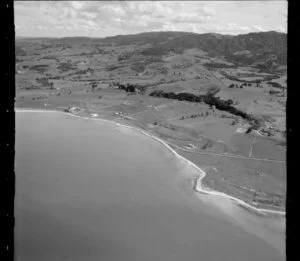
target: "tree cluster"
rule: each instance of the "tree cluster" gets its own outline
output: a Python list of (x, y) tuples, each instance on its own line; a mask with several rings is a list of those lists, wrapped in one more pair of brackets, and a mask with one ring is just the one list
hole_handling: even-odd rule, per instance
[(134, 93), (139, 93), (144, 94), (146, 90), (146, 86), (142, 86), (137, 84), (125, 83), (126, 84), (116, 83), (116, 87), (117, 85), (118, 89), (125, 90), (127, 92), (132, 93), (136, 92)]
[(234, 65), (230, 65), (223, 63), (206, 63), (203, 65), (209, 68), (235, 68), (238, 66)]
[(283, 86), (280, 84), (276, 82), (268, 81), (270, 82), (266, 82), (272, 86), (272, 87), (277, 88), (283, 89)]
[(61, 63), (57, 66), (57, 70), (58, 69), (61, 71), (59, 72), (64, 72), (72, 70), (76, 70), (78, 68), (76, 67), (72, 64), (70, 63), (63, 62)]
[(207, 116), (209, 115), (209, 112), (207, 111), (204, 113), (193, 114), (189, 116), (183, 116), (180, 118), (178, 119), (181, 120), (192, 118), (195, 118)]
[(238, 88), (243, 88), (243, 86), (251, 86), (251, 83), (244, 83), (239, 86), (236, 84), (232, 84), (227, 87), (229, 88), (235, 88), (233, 87)]
[(31, 67), (30, 66), (29, 70), (34, 70), (42, 74), (46, 71), (48, 70), (49, 66), (47, 65), (35, 65)]
[(218, 97), (214, 97), (211, 93), (209, 93), (205, 95), (196, 95), (189, 93), (180, 93), (176, 94), (173, 92), (164, 92), (161, 90), (159, 91), (157, 90), (150, 93), (150, 96), (171, 99), (175, 99), (180, 101), (197, 102), (201, 102), (206, 104), (210, 106), (215, 106), (215, 108), (219, 110), (226, 111), (237, 116), (239, 116), (248, 121), (252, 122), (254, 126), (255, 124), (257, 127), (260, 123), (259, 120), (255, 118), (251, 115), (244, 112), (232, 106), (233, 102), (234, 101), (230, 99), (228, 100), (222, 100)]
[(280, 91), (270, 90), (269, 93), (270, 95), (282, 93)]
[(130, 59), (133, 55), (135, 53), (126, 52), (118, 56), (117, 60), (120, 61), (126, 60)]
[(49, 82), (49, 79), (45, 77), (41, 77), (43, 78), (36, 78), (36, 81), (41, 84), (42, 84), (43, 87), (49, 87), (50, 89), (54, 89), (53, 87), (54, 83), (53, 82)]
[(245, 82), (240, 86), (251, 86), (251, 83), (247, 82), (249, 83)]
[(97, 82), (90, 82), (89, 85), (91, 86), (92, 90), (95, 90), (97, 88), (98, 84)]
[(78, 75), (81, 74), (85, 74), (89, 72), (92, 73), (94, 72), (94, 70), (90, 68), (88, 68), (84, 70), (77, 70), (76, 73), (73, 73)]

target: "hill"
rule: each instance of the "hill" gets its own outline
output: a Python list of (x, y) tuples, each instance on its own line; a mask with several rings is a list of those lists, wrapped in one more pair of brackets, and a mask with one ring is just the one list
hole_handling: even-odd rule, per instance
[(208, 53), (212, 56), (225, 56), (228, 60), (248, 64), (271, 59), (279, 64), (286, 64), (287, 42), (287, 35), (283, 33), (271, 32), (252, 33), (234, 36), (217, 34), (200, 34), (181, 32), (154, 32), (131, 35), (117, 36), (105, 38), (99, 41), (106, 43), (113, 43), (117, 45), (124, 45), (140, 43), (150, 44), (157, 49), (161, 49), (166, 52), (173, 51), (176, 53), (182, 53), (185, 49), (198, 48)]
[(144, 55), (148, 55), (152, 56), (165, 54), (171, 51), (175, 53), (180, 54), (187, 49), (197, 48), (207, 53), (213, 57), (222, 57), (231, 62), (247, 65), (254, 64), (268, 64), (272, 63), (278, 65), (286, 65), (287, 61), (287, 34), (272, 31), (268, 32), (263, 32), (243, 34), (234, 36), (211, 33), (204, 34), (200, 34), (184, 32), (151, 32), (129, 35), (119, 35), (111, 37), (101, 38), (75, 37), (68, 37), (53, 39), (49, 41), (59, 44), (93, 44), (114, 45), (118, 46), (136, 44), (150, 44), (149, 48), (144, 51)]

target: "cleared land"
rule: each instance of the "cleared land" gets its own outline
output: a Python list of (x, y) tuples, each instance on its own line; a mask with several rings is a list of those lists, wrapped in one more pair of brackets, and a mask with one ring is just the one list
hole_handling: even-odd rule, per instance
[[(224, 56), (213, 55), (202, 49), (191, 46), (182, 50), (162, 48), (159, 44), (153, 42), (145, 43), (133, 43), (113, 44), (108, 40), (71, 39), (22, 39), (17, 42), (19, 50), (16, 61), (16, 108), (27, 108), (53, 109), (70, 111), (71, 107), (78, 107), (83, 110), (77, 114), (89, 116), (96, 113), (97, 117), (115, 120), (144, 129), (163, 139), (177, 148), (178, 152), (201, 167), (205, 168), (208, 175), (203, 179), (206, 186), (240, 198), (256, 206), (284, 211), (286, 190), (285, 151), (285, 113), (286, 91), (286, 67), (282, 65), (264, 71), (255, 63), (246, 65)], [(256, 118), (259, 124), (253, 127), (253, 122), (224, 110), (220, 110), (204, 102), (197, 102), (149, 96), (153, 91), (161, 91), (174, 94), (185, 93), (196, 95), (206, 95), (210, 93), (221, 100), (230, 101), (235, 108)]]

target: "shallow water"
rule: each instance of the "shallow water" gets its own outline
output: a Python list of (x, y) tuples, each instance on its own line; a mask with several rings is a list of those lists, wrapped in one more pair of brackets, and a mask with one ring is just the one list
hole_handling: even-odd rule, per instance
[(283, 252), (284, 237), (282, 223), (257, 217), (245, 212), (227, 200), (196, 193), (192, 190), (192, 180), (197, 174), (194, 170), (179, 161), (174, 155), (158, 142), (135, 131), (110, 123), (75, 117), (56, 112), (16, 112), (16, 147), (15, 250), (16, 260), (151, 260), (211, 260), (215, 261), (252, 260), (284, 260)]

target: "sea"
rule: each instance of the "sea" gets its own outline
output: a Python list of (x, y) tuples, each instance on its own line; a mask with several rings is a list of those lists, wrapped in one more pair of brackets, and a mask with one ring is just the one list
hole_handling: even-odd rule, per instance
[(250, 261), (285, 260), (285, 219), (257, 215), (239, 206), (229, 199), (199, 193), (193, 190), (193, 184), (199, 173), (188, 164), (177, 157), (161, 143), (131, 128), (106, 121), (73, 116), (62, 112), (22, 111), (16, 110), (15, 173), (16, 177), (15, 208), (15, 260), (46, 261), (78, 260), (121, 261), (187, 261), (191, 260), (212, 261)]

